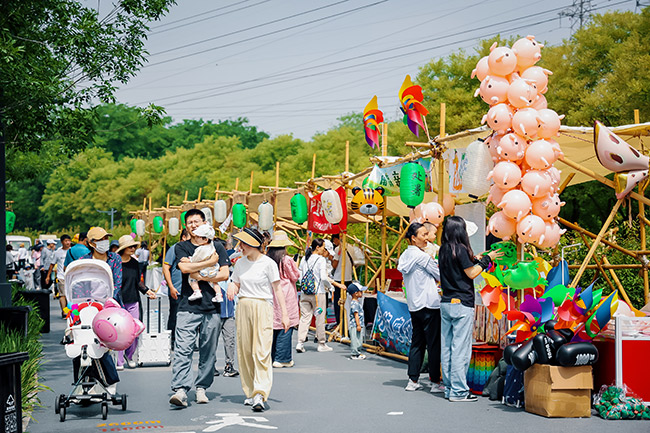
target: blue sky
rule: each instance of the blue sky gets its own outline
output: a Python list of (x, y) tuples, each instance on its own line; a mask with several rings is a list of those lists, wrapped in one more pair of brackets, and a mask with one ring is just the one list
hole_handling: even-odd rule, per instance
[[(419, 67), (433, 59), (446, 56), (460, 48), (472, 53), (479, 40), (495, 35), (535, 35), (538, 40), (556, 45), (571, 35), (571, 21), (558, 14), (572, 5), (572, 0), (521, 1), (513, 0), (464, 0), (450, 1), (418, 0), (337, 0), (315, 1), (273, 0), (179, 0), (167, 16), (152, 25), (146, 47), (151, 56), (139, 74), (116, 92), (118, 102), (143, 106), (153, 103), (163, 106), (176, 122), (186, 119), (222, 120), (248, 116), (250, 123), (273, 135), (291, 134), (304, 140), (335, 125), (339, 116), (351, 112), (360, 112), (373, 95), (377, 95), (380, 108), (391, 121), (399, 116), (397, 93), (406, 74), (416, 77)], [(591, 2), (596, 14), (611, 10), (635, 10), (635, 0)]]

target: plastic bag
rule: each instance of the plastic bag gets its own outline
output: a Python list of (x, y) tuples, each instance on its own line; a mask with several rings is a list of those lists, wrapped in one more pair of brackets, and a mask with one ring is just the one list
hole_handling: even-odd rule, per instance
[(594, 407), (602, 418), (610, 420), (627, 419), (643, 419), (650, 420), (650, 407), (645, 406), (642, 400), (633, 396), (626, 387), (620, 388), (613, 386), (603, 385), (598, 394), (594, 396)]

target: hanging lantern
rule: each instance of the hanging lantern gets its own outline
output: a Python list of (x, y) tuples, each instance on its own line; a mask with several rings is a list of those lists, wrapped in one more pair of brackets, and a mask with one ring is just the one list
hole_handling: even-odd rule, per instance
[(170, 218), (168, 223), (169, 229), (169, 234), (170, 236), (174, 236), (178, 235), (179, 231), (179, 219), (175, 217), (171, 218)]
[(132, 218), (129, 223), (131, 228), (131, 232), (135, 234), (137, 229), (136, 226), (137, 219), (136, 218)]
[(12, 232), (15, 226), (16, 216), (14, 212), (10, 211), (6, 211), (6, 234), (8, 234)]
[(214, 204), (214, 216), (215, 220), (219, 223), (223, 223), (227, 218), (227, 205), (225, 201), (223, 200), (217, 200)]
[(403, 165), (400, 172), (400, 197), (403, 203), (410, 208), (413, 208), (421, 203), (424, 198), (426, 175), (424, 168), (419, 164), (414, 162), (410, 162)]
[(136, 234), (139, 236), (144, 236), (145, 232), (145, 221), (141, 219), (138, 219), (136, 222)]
[(305, 196), (297, 192), (290, 200), (291, 212), (292, 219), (295, 223), (299, 224), (303, 224), (308, 219), (307, 204)]
[(246, 208), (244, 204), (238, 203), (233, 206), (232, 210), (233, 218), (233, 225), (238, 228), (244, 228), (246, 225), (247, 217)]
[(181, 214), (181, 224), (182, 228), (185, 228), (186, 224), (185, 226), (185, 219), (186, 211), (183, 211)]
[(474, 197), (480, 197), (488, 193), (490, 186), (490, 182), (485, 180), (494, 167), (494, 163), (487, 147), (482, 141), (476, 140), (468, 145), (465, 153), (467, 162), (467, 168), (464, 172), (462, 179), (463, 190)]
[(326, 218), (329, 223), (334, 224), (338, 224), (342, 219), (343, 213), (340, 196), (337, 192), (331, 189), (326, 189), (321, 195), (321, 207)]
[(269, 202), (265, 201), (259, 205), (258, 210), (258, 225), (259, 229), (265, 231), (270, 230), (273, 226), (273, 218), (274, 210), (272, 205)]
[(206, 207), (201, 209), (205, 217), (205, 221), (208, 222), (206, 223), (212, 226), (213, 224), (213, 219), (212, 210), (208, 207)]
[(358, 213), (368, 215), (375, 215), (383, 210), (385, 206), (385, 202), (382, 195), (384, 192), (384, 187), (379, 187), (374, 189), (354, 187), (352, 190), (353, 196), (350, 205), (351, 210)]
[(155, 233), (160, 233), (163, 231), (164, 227), (164, 222), (162, 217), (160, 216), (155, 216), (153, 219), (153, 229)]

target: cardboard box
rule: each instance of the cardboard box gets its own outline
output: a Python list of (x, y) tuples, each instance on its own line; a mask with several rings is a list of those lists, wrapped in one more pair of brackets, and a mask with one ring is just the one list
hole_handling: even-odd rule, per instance
[(524, 376), (525, 398), (525, 407), (526, 411), (547, 417), (591, 417), (591, 391), (593, 382), (591, 366), (564, 367), (536, 364), (526, 370)]

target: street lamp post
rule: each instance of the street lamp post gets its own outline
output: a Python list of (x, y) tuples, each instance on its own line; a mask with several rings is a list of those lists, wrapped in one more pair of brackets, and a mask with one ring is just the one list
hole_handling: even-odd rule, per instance
[(111, 219), (110, 220), (110, 230), (113, 230), (114, 224), (114, 214), (116, 213), (116, 209), (115, 208), (111, 208), (111, 209), (107, 211), (97, 210), (97, 212), (101, 213), (110, 214)]

